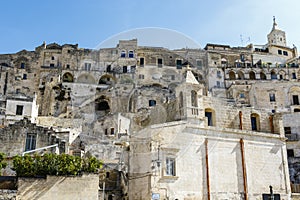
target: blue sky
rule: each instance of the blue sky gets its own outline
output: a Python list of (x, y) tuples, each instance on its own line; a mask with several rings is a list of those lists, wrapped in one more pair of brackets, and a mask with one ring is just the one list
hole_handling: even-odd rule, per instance
[(14, 53), (23, 49), (32, 50), (43, 42), (50, 43), (55, 42), (60, 44), (69, 43), (74, 44), (78, 43), (80, 47), (89, 48), (94, 48), (108, 38), (119, 33), (132, 29), (147, 27), (159, 27), (177, 31), (191, 38), (203, 48), (208, 43), (228, 44), (232, 46), (240, 46), (250, 42), (257, 44), (266, 44), (266, 35), (270, 32), (272, 25), (272, 18), (275, 14), (278, 27), (286, 32), (289, 47), (294, 44), (300, 49), (300, 27), (298, 26), (300, 17), (300, 0), (250, 0), (246, 1), (236, 0), (212, 0), (208, 1), (200, 0), (117, 0), (110, 1), (104, 0), (43, 0), (12, 0), (6, 1), (2, 0), (1, 4), (0, 20), (1, 24), (0, 53)]

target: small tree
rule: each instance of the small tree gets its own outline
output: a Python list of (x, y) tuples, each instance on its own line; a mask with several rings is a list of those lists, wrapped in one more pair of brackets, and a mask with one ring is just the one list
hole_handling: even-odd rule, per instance
[(0, 153), (0, 176), (1, 174), (1, 169), (5, 168), (7, 165), (8, 164), (4, 161), (5, 159), (5, 154), (4, 153)]

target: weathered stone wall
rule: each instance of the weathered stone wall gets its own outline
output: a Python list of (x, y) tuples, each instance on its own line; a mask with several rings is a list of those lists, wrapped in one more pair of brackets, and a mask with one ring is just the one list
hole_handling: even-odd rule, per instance
[[(52, 130), (48, 128), (41, 127), (31, 123), (28, 119), (24, 119), (24, 120), (17, 122), (13, 125), (10, 125), (4, 128), (0, 129), (0, 139), (2, 144), (0, 147), (0, 152), (4, 153), (8, 156), (13, 156), (22, 154), (25, 150), (25, 148), (27, 133), (31, 133), (36, 135), (36, 148), (39, 148), (47, 146), (58, 143), (62, 145), (62, 149), (65, 149), (65, 143), (55, 136), (55, 132)], [(65, 151), (61, 151), (62, 154)], [(69, 135), (69, 133), (65, 134)]]
[(3, 200), (16, 200), (17, 198), (17, 190), (6, 190), (0, 189), (0, 199)]
[(41, 178), (40, 179), (34, 178), (18, 178), (18, 186), (17, 199), (20, 200), (34, 199), (45, 200), (51, 200), (55, 199), (59, 200), (72, 199), (77, 200), (81, 199), (92, 200), (98, 199), (99, 178), (97, 174), (85, 174), (81, 176), (71, 177), (53, 176), (49, 176), (45, 179)]
[[(196, 199), (207, 199), (208, 186), (207, 181), (209, 181), (210, 199), (241, 199), (244, 194), (244, 187), (247, 186), (249, 199), (261, 199), (263, 193), (268, 193), (269, 189), (269, 185), (273, 185), (274, 193), (280, 193), (282, 199), (288, 199), (290, 191), (285, 144), (278, 135), (235, 130), (231, 129), (221, 129), (212, 127), (207, 129), (200, 128), (198, 125), (187, 125), (173, 122), (150, 127), (137, 134), (131, 144), (130, 169), (130, 199), (143, 199), (150, 198), (151, 193), (159, 193), (161, 198), (178, 199), (183, 199), (187, 198)], [(175, 171), (173, 176), (166, 174), (166, 158), (171, 158), (175, 159)], [(241, 137), (243, 140), (243, 148), (240, 142)], [(242, 159), (242, 152), (244, 155), (244, 165)], [(248, 174), (243, 176), (243, 170)], [(156, 164), (159, 160), (160, 165)], [(247, 183), (244, 182), (246, 177)]]

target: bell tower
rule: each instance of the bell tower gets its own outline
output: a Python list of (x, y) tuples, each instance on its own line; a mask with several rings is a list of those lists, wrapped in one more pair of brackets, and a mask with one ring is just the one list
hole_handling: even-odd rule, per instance
[(268, 36), (268, 43), (269, 47), (271, 45), (281, 46), (286, 47), (286, 37), (285, 32), (277, 28), (277, 25), (275, 15), (273, 18), (273, 26), (271, 31), (268, 35), (267, 38)]

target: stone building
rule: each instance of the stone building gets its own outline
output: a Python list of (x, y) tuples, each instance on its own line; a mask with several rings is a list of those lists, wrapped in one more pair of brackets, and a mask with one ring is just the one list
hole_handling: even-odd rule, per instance
[[(279, 29), (274, 18), (272, 30), (267, 37), (267, 43), (262, 45), (249, 44), (245, 47), (233, 47), (221, 44), (207, 44), (204, 49), (182, 49), (172, 50), (161, 47), (139, 46), (137, 39), (121, 40), (116, 47), (106, 48), (97, 50), (80, 48), (77, 44), (43, 44), (32, 51), (23, 50), (14, 54), (0, 54), (0, 120), (5, 130), (24, 130), (32, 126), (42, 127), (36, 133), (44, 136), (44, 129), (49, 131), (65, 144), (65, 152), (76, 155), (94, 155), (106, 163), (110, 163), (103, 173), (110, 173), (119, 184), (109, 184), (110, 178), (101, 179), (100, 190), (106, 199), (188, 199), (240, 199), (244, 197), (251, 199), (262, 199), (262, 195), (269, 192), (268, 187), (272, 185), (276, 194), (280, 194), (282, 199), (289, 199), (291, 194), (289, 178), (294, 185), (299, 183), (298, 175), (300, 168), (297, 163), (299, 154), (298, 133), (300, 84), (299, 60), (296, 47), (288, 47), (285, 32)], [(15, 154), (23, 152), (26, 131), (14, 136), (21, 141)], [(19, 121), (25, 117), (31, 119), (31, 123), (21, 124), (28, 120)], [(35, 148), (53, 144), (47, 140), (44, 144)], [(9, 131), (4, 131), (1, 137), (5, 138)], [(5, 144), (2, 151), (8, 152)], [(103, 183), (107, 183), (109, 187), (102, 187)], [(291, 189), (296, 192), (296, 186)]]

